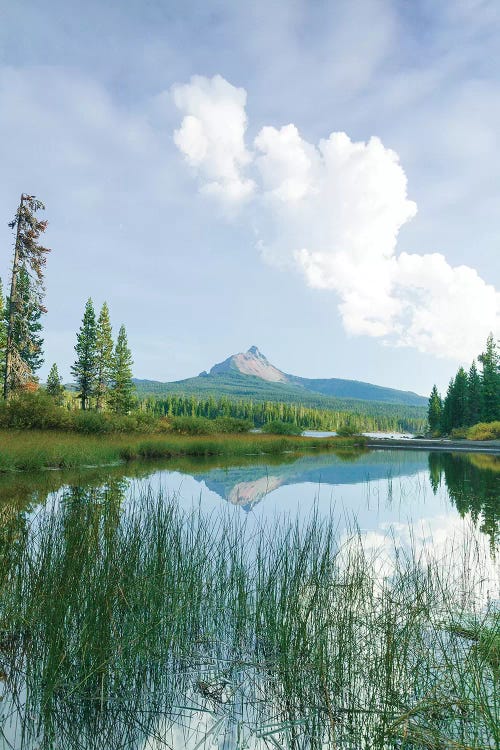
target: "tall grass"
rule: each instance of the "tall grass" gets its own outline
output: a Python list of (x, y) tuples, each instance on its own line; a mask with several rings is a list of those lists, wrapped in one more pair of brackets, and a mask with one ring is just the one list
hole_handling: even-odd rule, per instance
[(175, 747), (276, 748), (374, 748), (441, 749), (494, 748), (500, 741), (498, 706), (498, 614), (461, 583), (458, 597), (457, 570), (398, 549), (384, 573), (377, 555), (368, 552), (355, 529), (340, 545), (334, 518), (321, 521), (314, 513), (305, 525), (282, 518), (259, 528), (257, 534), (231, 514), (204, 515), (200, 510), (182, 512), (173, 499), (144, 492), (128, 510), (120, 510), (121, 485), (112, 483), (105, 490), (72, 488), (53, 506), (42, 510), (29, 523), (23, 516), (12, 520), (2, 548), (0, 599), (0, 654), (7, 692), (3, 702), (17, 717), (24, 747), (67, 748)]
[(66, 468), (101, 465), (140, 459), (192, 456), (240, 456), (264, 454), (274, 455), (287, 452), (301, 452), (309, 449), (340, 450), (364, 446), (365, 438), (310, 438), (249, 434), (225, 434), (205, 436), (159, 435), (142, 436), (135, 434), (83, 435), (43, 431), (22, 431), (0, 430), (0, 472), (13, 471), (34, 471), (46, 468)]

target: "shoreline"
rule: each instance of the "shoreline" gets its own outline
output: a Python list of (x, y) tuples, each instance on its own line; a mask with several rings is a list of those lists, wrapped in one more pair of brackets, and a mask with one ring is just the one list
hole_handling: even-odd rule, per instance
[(441, 451), (486, 453), (494, 455), (500, 455), (500, 441), (480, 441), (443, 439), (419, 438), (398, 439), (388, 438), (368, 438), (365, 446), (372, 449), (377, 448), (388, 449), (425, 450)]

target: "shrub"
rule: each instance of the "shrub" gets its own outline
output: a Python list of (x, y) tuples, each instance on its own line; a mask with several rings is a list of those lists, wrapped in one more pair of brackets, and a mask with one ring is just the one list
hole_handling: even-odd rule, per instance
[(303, 428), (297, 425), (276, 420), (267, 423), (262, 426), (262, 432), (271, 434), (282, 435), (301, 435), (303, 431)]
[(139, 411), (131, 413), (130, 417), (132, 417), (135, 423), (135, 429), (142, 432), (150, 432), (154, 430), (157, 426), (158, 420), (154, 415), (144, 412)]
[(73, 413), (73, 424), (75, 431), (85, 434), (103, 434), (109, 432), (114, 431), (111, 419), (106, 415), (104, 413), (86, 410)]
[(179, 416), (177, 417), (173, 417), (170, 421), (170, 428), (172, 432), (189, 435), (202, 435), (211, 434), (215, 432), (214, 420), (210, 420), (204, 417), (197, 417)]
[(458, 440), (467, 439), (468, 437), (468, 429), (464, 427), (462, 428), (456, 428), (452, 429), (450, 436), (452, 438)]
[(495, 422), (483, 423), (479, 423), (469, 428), (467, 435), (468, 438), (472, 440), (487, 440), (500, 439), (500, 421), (493, 421)]
[(357, 430), (353, 427), (347, 424), (342, 426), (338, 427), (336, 431), (338, 436), (343, 437), (351, 437), (357, 434)]
[(0, 426), (18, 429), (65, 429), (71, 428), (72, 417), (68, 411), (56, 405), (51, 397), (45, 391), (39, 390), (34, 392), (24, 392), (14, 395), (6, 402), (0, 403)]
[(247, 432), (254, 427), (252, 420), (248, 420), (229, 417), (219, 417), (214, 420), (213, 421), (216, 433), (242, 433)]

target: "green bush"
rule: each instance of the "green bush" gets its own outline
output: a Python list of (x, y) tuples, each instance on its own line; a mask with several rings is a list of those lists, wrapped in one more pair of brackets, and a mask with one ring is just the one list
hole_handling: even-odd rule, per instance
[(349, 425), (345, 425), (338, 427), (336, 431), (338, 436), (343, 437), (351, 437), (357, 434), (357, 430), (353, 427)]
[(495, 422), (483, 423), (479, 423), (470, 427), (467, 433), (467, 437), (472, 440), (487, 440), (500, 439), (500, 421), (493, 421)]
[(219, 417), (213, 420), (216, 433), (245, 433), (254, 427), (253, 422), (250, 420), (241, 419), (229, 417)]
[(56, 405), (53, 398), (44, 391), (39, 391), (15, 394), (6, 402), (0, 403), (0, 426), (17, 429), (58, 429), (65, 430), (71, 427), (72, 420), (71, 415), (68, 411)]
[(455, 428), (451, 430), (450, 437), (453, 439), (460, 440), (469, 438), (468, 437), (468, 429), (464, 427), (460, 428)]
[(197, 417), (180, 416), (174, 417), (170, 420), (170, 431), (180, 434), (193, 435), (202, 435), (213, 434), (215, 431), (215, 420), (210, 420), (204, 417)]
[(114, 420), (103, 413), (89, 410), (73, 412), (72, 420), (75, 431), (85, 434), (103, 434), (114, 431), (113, 424)]
[(276, 420), (267, 423), (262, 426), (262, 432), (270, 434), (281, 435), (301, 435), (303, 431), (303, 428), (297, 425)]

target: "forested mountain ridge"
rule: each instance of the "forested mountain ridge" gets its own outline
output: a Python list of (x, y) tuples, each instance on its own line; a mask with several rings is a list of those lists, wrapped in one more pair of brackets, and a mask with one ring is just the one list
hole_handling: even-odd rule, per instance
[(299, 401), (305, 405), (327, 408), (337, 408), (340, 400), (346, 408), (358, 405), (360, 401), (409, 406), (425, 407), (427, 403), (427, 399), (412, 392), (397, 390), (360, 381), (335, 378), (309, 379), (285, 373), (270, 363), (257, 347), (253, 346), (246, 352), (236, 354), (213, 366), (209, 372), (203, 371), (199, 376), (178, 381), (164, 383), (150, 380), (134, 380), (139, 395), (151, 394), (162, 395), (172, 393), (201, 396), (229, 396), (262, 400), (289, 402)]

